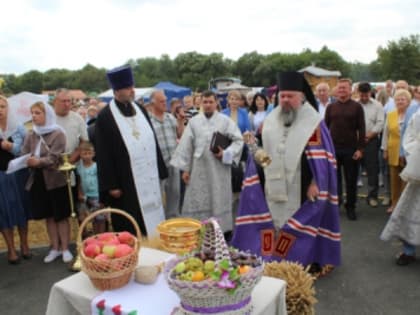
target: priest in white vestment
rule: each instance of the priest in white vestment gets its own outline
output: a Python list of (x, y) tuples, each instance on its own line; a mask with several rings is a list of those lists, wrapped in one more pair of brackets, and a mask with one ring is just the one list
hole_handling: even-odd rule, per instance
[[(224, 231), (232, 231), (232, 200), (231, 177), (231, 166), (233, 162), (238, 163), (240, 158), (243, 146), (242, 135), (235, 122), (228, 117), (217, 112), (217, 97), (213, 92), (207, 91), (202, 94), (202, 104), (203, 112), (193, 117), (189, 122), (183, 134), (179, 144), (170, 163), (174, 167), (183, 170), (182, 178), (186, 184), (186, 189), (182, 212), (182, 216), (192, 217), (200, 220), (215, 217), (219, 219), (220, 225)], [(229, 138), (233, 142), (224, 150), (220, 147), (218, 153), (210, 152), (210, 144), (214, 132), (219, 132)]]
[[(134, 218), (144, 236), (150, 236), (156, 233), (156, 226), (165, 219), (162, 203), (159, 179), (167, 178), (167, 170), (149, 117), (145, 109), (134, 102), (134, 80), (132, 71), (130, 66), (124, 66), (107, 71), (107, 78), (113, 90), (114, 97), (106, 107), (99, 113), (95, 126), (95, 137), (100, 201), (105, 205), (125, 211)], [(120, 215), (112, 214), (112, 223), (114, 231), (128, 231), (132, 233), (136, 233), (132, 223)]]
[[(336, 266), (340, 264), (341, 258), (339, 215), (337, 189), (336, 163), (333, 144), (328, 130), (321, 116), (317, 111), (317, 104), (309, 85), (301, 73), (292, 71), (280, 73), (278, 84), (280, 104), (265, 119), (262, 130), (262, 146), (271, 159), (271, 163), (264, 168), (265, 180), (265, 193), (266, 203), (258, 200), (258, 204), (248, 208), (242, 202), (239, 210), (232, 244), (242, 250), (251, 250), (269, 260), (286, 260), (300, 263), (305, 266), (311, 265), (309, 271), (315, 273), (331, 271), (331, 265)], [(247, 177), (244, 182), (253, 183), (252, 177)], [(266, 225), (272, 220), (273, 228)], [(258, 210), (267, 209), (268, 204), (269, 213)], [(251, 152), (255, 151), (255, 146), (251, 146)], [(259, 246), (261, 249), (260, 253), (256, 252)]]

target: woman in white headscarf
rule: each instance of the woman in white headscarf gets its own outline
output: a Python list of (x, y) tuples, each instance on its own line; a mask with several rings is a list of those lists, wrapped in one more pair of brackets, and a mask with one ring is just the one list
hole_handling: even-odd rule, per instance
[(403, 146), (406, 153), (407, 165), (400, 174), (401, 178), (408, 183), (403, 191), (390, 218), (381, 235), (381, 239), (387, 241), (396, 238), (401, 240), (403, 244), (403, 252), (397, 257), (396, 264), (402, 266), (407, 265), (415, 261), (415, 247), (420, 245), (420, 150), (420, 110), (410, 119), (403, 141)]
[(62, 128), (56, 124), (55, 118), (55, 114), (51, 106), (42, 102), (37, 102), (31, 106), (31, 111), (33, 126), (33, 131), (26, 136), (22, 151), (23, 154), (32, 154), (27, 161), (28, 167), (32, 170), (26, 185), (26, 189), (30, 191), (33, 216), (36, 220), (46, 219), (46, 226), (51, 245), (50, 251), (44, 259), (45, 264), (53, 261), (61, 255), (64, 262), (69, 262), (74, 258), (68, 248), (70, 237), (70, 225), (68, 219), (71, 213), (69, 198), (66, 186), (66, 182), (65, 175), (58, 170), (62, 154), (65, 152), (66, 139), (65, 134)]
[(0, 95), (0, 230), (6, 243), (8, 251), (7, 257), (9, 264), (18, 264), (20, 260), (15, 248), (13, 232), (14, 227), (17, 226), (19, 234), (21, 247), (21, 254), (24, 259), (30, 259), (32, 256), (29, 249), (27, 236), (28, 228), (27, 221), (30, 216), (28, 195), (24, 190), (24, 180), (26, 179), (27, 171), (23, 170), (16, 173), (6, 174), (9, 161), (15, 158), (20, 152), (25, 135), (25, 128), (17, 123), (13, 116), (8, 110), (8, 102), (6, 98)]

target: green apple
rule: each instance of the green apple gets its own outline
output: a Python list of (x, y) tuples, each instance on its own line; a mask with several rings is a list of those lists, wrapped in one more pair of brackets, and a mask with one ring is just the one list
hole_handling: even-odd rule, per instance
[(215, 262), (212, 260), (207, 260), (206, 262), (205, 260), (204, 266), (204, 270), (206, 273), (210, 273), (210, 272), (214, 271), (215, 266)]
[(184, 262), (179, 262), (175, 267), (175, 272), (179, 274), (182, 273), (186, 270), (186, 266)]
[(106, 244), (108, 245), (104, 245), (102, 249), (102, 253), (106, 255), (110, 258), (113, 258), (115, 256), (116, 246), (117, 245), (110, 245)]

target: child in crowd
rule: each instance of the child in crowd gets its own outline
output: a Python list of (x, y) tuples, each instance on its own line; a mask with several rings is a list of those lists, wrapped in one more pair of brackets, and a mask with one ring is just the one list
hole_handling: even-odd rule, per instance
[[(97, 173), (97, 167), (96, 163), (93, 159), (95, 155), (94, 146), (89, 142), (82, 142), (79, 147), (80, 151), (80, 160), (77, 166), (77, 172), (80, 177), (79, 194), (80, 207), (79, 210), (79, 218), (81, 221), (85, 219), (89, 213), (101, 208), (99, 201), (99, 195)], [(106, 231), (106, 215), (97, 215), (93, 221), (93, 230), (94, 234), (102, 233)]]

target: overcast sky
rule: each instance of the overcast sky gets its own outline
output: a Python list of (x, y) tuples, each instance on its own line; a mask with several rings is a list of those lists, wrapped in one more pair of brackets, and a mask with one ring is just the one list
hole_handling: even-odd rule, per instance
[(306, 48), (317, 51), (324, 45), (337, 52), (347, 61), (369, 62), (377, 58), (376, 50), (379, 45), (386, 46), (389, 40), (397, 40), (403, 36), (420, 33), (420, 9), (418, 0), (369, 0), (336, 1), (314, 0), (295, 0), (286, 2), (281, 0), (211, 0), (60, 0), (14, 0), (2, 5), (0, 36), (0, 73), (12, 73), (19, 74), (34, 69), (42, 71), (54, 68), (80, 69), (89, 62), (97, 67), (110, 68), (121, 65), (129, 59), (151, 56), (159, 58), (164, 53), (173, 58), (180, 52), (195, 51), (206, 54), (213, 52), (223, 53), (225, 57), (236, 59), (247, 52), (256, 51), (263, 54), (275, 52), (299, 53)]

